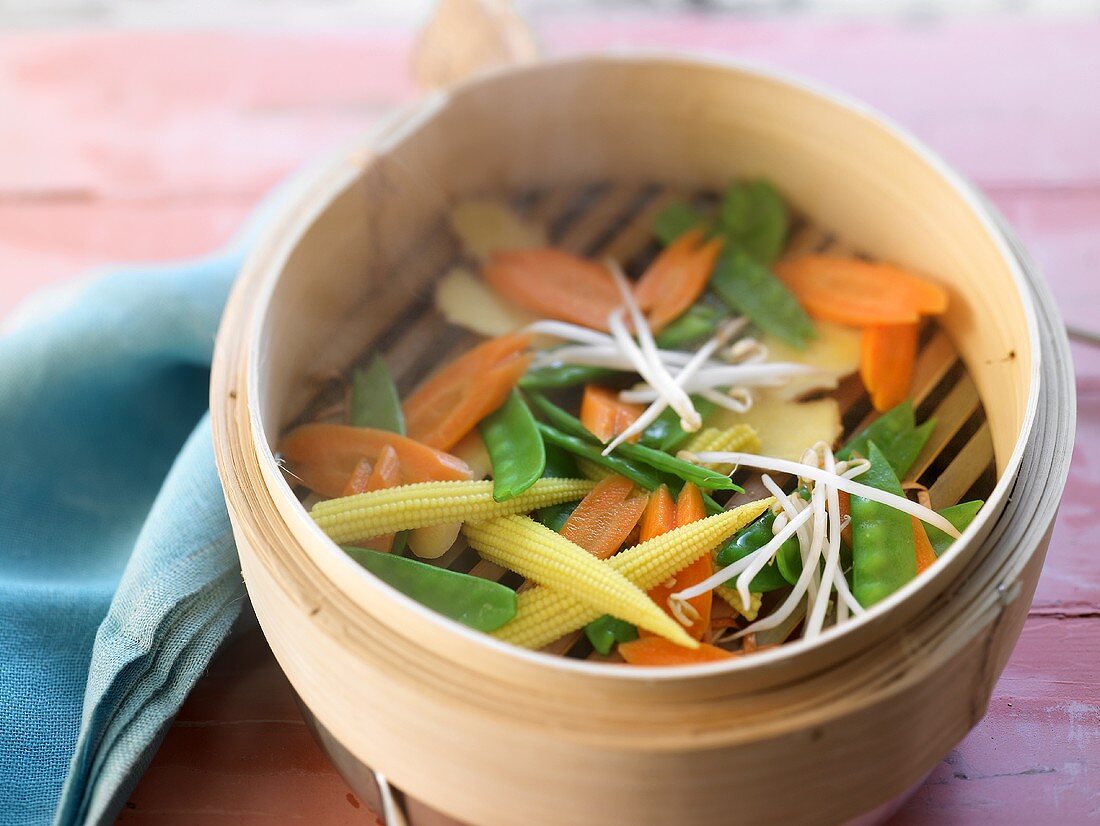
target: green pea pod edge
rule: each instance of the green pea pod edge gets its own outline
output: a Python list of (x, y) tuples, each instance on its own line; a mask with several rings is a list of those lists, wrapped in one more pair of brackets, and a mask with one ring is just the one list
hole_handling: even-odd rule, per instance
[(374, 428), (405, 435), (405, 426), (403, 413), (398, 392), (386, 365), (381, 356), (375, 356), (367, 368), (357, 370), (353, 373), (349, 421), (353, 426)]
[[(853, 563), (853, 594), (861, 605), (868, 608), (895, 592), (916, 577), (916, 555), (910, 515), (892, 507), (853, 494), (850, 499)], [(898, 496), (905, 496), (900, 483), (886, 457), (874, 442), (869, 442), (870, 468), (858, 478), (861, 483)]]
[(546, 453), (542, 437), (538, 430), (533, 416), (520, 394), (513, 390), (503, 405), (479, 423), (479, 431), (491, 461), (493, 472), (493, 499), (499, 502), (508, 500), (524, 492), (543, 476), (546, 463)]
[(449, 618), (476, 630), (490, 632), (500, 628), (516, 615), (516, 594), (509, 588), (498, 583), (392, 554), (344, 545), (343, 550), (362, 567), (408, 597)]
[(632, 641), (638, 638), (637, 628), (632, 624), (609, 615), (604, 615), (585, 626), (585, 633), (594, 650), (602, 655), (607, 656), (617, 644)]

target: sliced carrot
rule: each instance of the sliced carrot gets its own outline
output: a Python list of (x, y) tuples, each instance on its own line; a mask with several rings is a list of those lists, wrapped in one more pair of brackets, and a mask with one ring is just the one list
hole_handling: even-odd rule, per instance
[[(397, 452), (392, 445), (386, 445), (382, 449), (370, 475), (366, 483), (364, 492), (374, 491), (397, 486), (403, 484), (400, 462)], [(388, 552), (392, 549), (394, 534), (386, 534), (372, 537), (362, 542), (363, 546), (377, 551)]]
[(577, 323), (594, 329), (607, 330), (607, 317), (621, 302), (621, 296), (606, 266), (551, 248), (535, 249), (499, 251), (492, 254), (483, 269), (484, 278), (502, 297), (523, 308), (543, 316)]
[(373, 471), (373, 465), (371, 461), (367, 459), (361, 459), (356, 466), (344, 489), (343, 494), (345, 496), (366, 492), (369, 488), (367, 487)]
[[(602, 442), (606, 443), (627, 429), (643, 413), (644, 405), (621, 402), (614, 391), (596, 385), (588, 384), (585, 388), (580, 411), (581, 423)], [(637, 434), (629, 441), (637, 441), (641, 434)]]
[(724, 243), (719, 237), (705, 242), (703, 230), (693, 230), (681, 236), (657, 257), (639, 280), (635, 290), (635, 296), (641, 308), (649, 312), (649, 322), (654, 331), (659, 330), (686, 311), (698, 298), (706, 287)]
[(917, 574), (923, 573), (936, 562), (937, 557), (929, 539), (923, 523), (915, 517), (911, 517), (916, 553)]
[(643, 496), (632, 496), (633, 482), (620, 476), (614, 475), (601, 480), (581, 501), (562, 527), (561, 534), (600, 559), (607, 559), (618, 551), (638, 522), (646, 508), (647, 498)]
[(384, 447), (390, 444), (397, 455), (405, 483), (470, 479), (470, 470), (462, 461), (451, 455), (389, 431), (335, 424), (307, 424), (294, 429), (279, 442), (277, 449), (286, 462), (291, 473), (310, 489), (323, 496), (333, 498), (343, 495), (347, 483), (361, 461), (377, 462)]
[(532, 341), (530, 335), (512, 334), (487, 341), (469, 351), (434, 374), (403, 403), (407, 431), (410, 437), (431, 447), (447, 451), (474, 429), (480, 420), (501, 406), (527, 368), (531, 357), (520, 352)]
[[(672, 594), (701, 582), (713, 574), (713, 563), (710, 554), (705, 554), (677, 573), (669, 582), (659, 584), (648, 591), (648, 596), (669, 615), (676, 618), (671, 609), (669, 599)], [(693, 483), (686, 483), (676, 502), (676, 528), (706, 517), (706, 513), (699, 489)], [(697, 616), (690, 615), (693, 623), (685, 630), (696, 639), (701, 639), (710, 627), (713, 592), (708, 591), (687, 601)], [(639, 634), (644, 637), (649, 633), (642, 629)]]
[(857, 326), (876, 324), (902, 324), (916, 322), (922, 314), (940, 314), (946, 310), (948, 298), (946, 292), (937, 284), (900, 268), (887, 264), (866, 262), (859, 259), (820, 255), (807, 255), (778, 262), (775, 266), (775, 273), (796, 296), (810, 314), (824, 320)]
[(633, 641), (619, 644), (618, 652), (628, 664), (642, 666), (667, 666), (688, 665), (730, 659), (738, 655), (709, 644), (701, 643), (697, 649), (689, 649), (675, 644), (664, 638), (656, 636), (645, 636)]
[(640, 528), (639, 541), (644, 542), (668, 532), (676, 527), (676, 505), (666, 486), (661, 485), (658, 489), (649, 494), (647, 505), (642, 517)]
[(917, 351), (918, 325), (914, 323), (901, 325), (879, 325), (869, 326), (864, 329), (861, 340), (860, 369), (861, 378), (870, 395), (874, 408), (879, 411), (886, 411), (903, 402), (907, 398)]

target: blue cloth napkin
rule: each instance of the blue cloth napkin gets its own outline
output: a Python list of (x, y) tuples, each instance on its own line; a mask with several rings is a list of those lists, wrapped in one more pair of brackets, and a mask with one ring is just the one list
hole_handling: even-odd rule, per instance
[(66, 824), (111, 822), (121, 808), (185, 697), (228, 632), (245, 595), (213, 455), (207, 414), (209, 370), (217, 322), (247, 244), (248, 232), (222, 254), (183, 265), (122, 269), (53, 295), (14, 317), (0, 336), (0, 698), (0, 824)]

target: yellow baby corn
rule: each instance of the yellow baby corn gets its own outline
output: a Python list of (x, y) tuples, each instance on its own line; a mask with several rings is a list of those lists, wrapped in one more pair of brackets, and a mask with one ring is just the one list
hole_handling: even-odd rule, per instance
[(582, 498), (595, 485), (589, 480), (546, 478), (538, 481), (523, 493), (504, 502), (493, 501), (493, 481), (461, 481), (425, 482), (384, 489), (321, 502), (312, 509), (311, 514), (317, 524), (338, 544), (399, 531), (475, 519), (482, 520), (509, 514), (528, 512), (535, 509)]
[[(761, 450), (761, 440), (755, 428), (747, 424), (739, 424), (726, 428), (705, 428), (696, 433), (683, 449), (691, 453), (709, 451), (730, 451), (756, 453)], [(725, 475), (732, 472), (734, 466), (726, 464), (710, 464), (705, 466)]]
[(750, 592), (750, 603), (747, 610), (744, 606), (740, 595), (736, 588), (723, 584), (714, 589), (715, 594), (725, 601), (739, 614), (750, 622), (757, 618), (762, 600), (762, 593)]
[(469, 542), (484, 558), (577, 601), (597, 616), (609, 613), (686, 647), (693, 648), (699, 646), (679, 624), (660, 609), (639, 587), (589, 552), (543, 525), (525, 516), (511, 515), (465, 525), (464, 531)]
[[(621, 552), (601, 564), (616, 571), (644, 591), (666, 580), (734, 534), (768, 508), (774, 500), (767, 498), (680, 527)], [(518, 594), (516, 617), (493, 634), (498, 638), (523, 647), (539, 648), (588, 623), (607, 611), (595, 611), (568, 593), (549, 587), (539, 587)]]
[(576, 463), (583, 476), (593, 481), (598, 482), (614, 474), (615, 472), (604, 466), (582, 457), (575, 457)]

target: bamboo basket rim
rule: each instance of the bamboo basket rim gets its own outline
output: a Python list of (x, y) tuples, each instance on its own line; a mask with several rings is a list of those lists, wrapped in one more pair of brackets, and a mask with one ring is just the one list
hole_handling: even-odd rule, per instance
[(938, 565), (840, 628), (829, 628), (812, 641), (796, 640), (749, 657), (675, 668), (644, 667), (620, 668), (523, 649), (461, 625), (412, 600), (353, 562), (314, 523), (284, 479), (266, 437), (267, 433), (257, 401), (261, 396), (262, 324), (278, 282), (279, 266), (294, 249), (304, 229), (328, 207), (333, 193), (353, 185), (368, 165), (464, 94), (503, 76), (541, 73), (585, 63), (624, 65), (652, 61), (690, 67), (718, 68), (804, 91), (869, 121), (892, 137), (931, 169), (967, 206), (997, 250), (1012, 279), (1022, 304), (1030, 348), (1029, 386), (1024, 416), (1011, 452), (983, 509), (941, 560), (957, 559), (979, 535), (983, 540), (1002, 513), (1034, 427), (1041, 385), (1042, 350), (1032, 290), (993, 212), (973, 187), (941, 158), (908, 131), (863, 102), (798, 75), (704, 51), (623, 48), (593, 55), (573, 55), (485, 71), (451, 88), (430, 93), (342, 151), (303, 174), (261, 236), (271, 243), (262, 257), (249, 255), (235, 289), (256, 285), (247, 314), (246, 347), (248, 414), (251, 426), (251, 444), (267, 489), (284, 515), (325, 544), (347, 576), (361, 578), (384, 599), (393, 600), (449, 632), (534, 665), (612, 681), (678, 681), (777, 666), (841, 638), (892, 611), (918, 591), (937, 581), (939, 592), (947, 589), (950, 565)]

